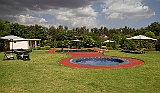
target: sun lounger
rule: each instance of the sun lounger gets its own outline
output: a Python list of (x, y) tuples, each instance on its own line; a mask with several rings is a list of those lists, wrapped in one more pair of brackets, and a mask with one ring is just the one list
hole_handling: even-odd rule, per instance
[(141, 54), (145, 53), (145, 51), (141, 50), (122, 50), (122, 52), (130, 53)]
[(12, 55), (7, 55), (4, 51), (4, 59), (2, 60), (14, 60), (14, 56)]

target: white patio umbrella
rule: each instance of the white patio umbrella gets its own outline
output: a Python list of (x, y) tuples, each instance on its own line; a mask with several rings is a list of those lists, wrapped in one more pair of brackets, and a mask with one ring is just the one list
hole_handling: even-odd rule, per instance
[(8, 35), (8, 36), (1, 37), (1, 39), (11, 40), (12, 44), (12, 53), (13, 51), (13, 39), (23, 39), (20, 37), (12, 35)]
[(111, 40), (107, 40), (103, 42), (105, 43), (110, 42), (115, 42)]
[(139, 40), (158, 40), (156, 39), (142, 35), (137, 35), (139, 36), (134, 36), (130, 38), (126, 38), (126, 39)]
[(79, 42), (81, 40), (76, 39), (74, 40), (70, 40), (72, 41)]
[(143, 35), (137, 35), (139, 36), (134, 36), (130, 38), (125, 38), (128, 39), (141, 40), (158, 40), (156, 39), (152, 39), (154, 38), (147, 37)]
[(82, 41), (78, 39), (74, 39), (76, 40), (72, 40), (70, 41), (76, 42), (76, 47), (78, 47), (78, 42)]
[(8, 35), (8, 36), (1, 37), (1, 39), (6, 39), (10, 40), (17, 39), (23, 39), (20, 37), (12, 35)]
[(112, 43), (115, 42), (111, 40), (107, 40), (102, 43), (107, 43), (107, 49), (109, 45), (108, 43)]

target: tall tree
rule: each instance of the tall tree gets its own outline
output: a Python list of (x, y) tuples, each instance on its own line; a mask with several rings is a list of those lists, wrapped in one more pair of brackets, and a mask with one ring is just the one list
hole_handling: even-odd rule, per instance
[(154, 23), (150, 23), (152, 24), (147, 27), (146, 26), (146, 30), (153, 32), (154, 32), (154, 33), (157, 37), (160, 33), (160, 23), (158, 22), (152, 22)]

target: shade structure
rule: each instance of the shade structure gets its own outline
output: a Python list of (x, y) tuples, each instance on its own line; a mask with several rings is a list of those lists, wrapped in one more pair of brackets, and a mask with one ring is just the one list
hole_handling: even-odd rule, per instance
[(107, 48), (108, 48), (109, 45), (110, 47), (110, 43), (116, 42), (111, 40), (107, 40), (101, 43), (106, 44)]
[(115, 42), (111, 40), (107, 40), (103, 42), (105, 43), (110, 42)]
[(76, 44), (76, 48), (78, 48), (78, 44), (82, 41), (78, 39), (74, 39), (76, 40), (70, 40), (75, 43), (73, 44)]
[(79, 42), (81, 40), (76, 39), (74, 40), (70, 40), (72, 41)]
[(127, 39), (140, 40), (158, 40), (150, 37), (147, 37), (143, 35), (137, 35), (139, 36), (134, 36), (130, 38), (125, 38)]
[[(12, 50), (13, 50), (13, 39), (23, 39), (23, 38), (16, 36), (12, 35), (8, 35), (8, 36), (1, 37), (1, 39), (11, 40), (12, 42)], [(13, 51), (12, 51), (12, 52), (13, 52)]]
[(20, 37), (12, 35), (8, 35), (8, 36), (1, 37), (1, 39), (13, 40), (14, 39), (23, 39)]
[[(131, 40), (129, 39), (136, 40), (158, 40), (156, 39), (142, 35), (137, 35), (139, 36), (134, 36), (130, 38), (125, 38), (127, 39)], [(140, 41), (140, 43), (141, 43), (141, 42)], [(141, 49), (141, 46), (140, 47)]]

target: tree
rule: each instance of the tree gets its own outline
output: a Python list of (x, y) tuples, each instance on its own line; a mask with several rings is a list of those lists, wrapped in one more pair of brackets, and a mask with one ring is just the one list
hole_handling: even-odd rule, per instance
[(147, 32), (143, 35), (150, 37), (155, 38), (155, 34), (153, 32), (149, 31)]
[[(102, 26), (99, 28), (96, 27), (89, 30), (86, 26), (73, 28), (74, 29), (68, 29), (68, 27), (67, 26), (59, 25), (57, 28), (53, 26), (48, 27), (44, 27), (38, 24), (32, 25), (27, 26), (16, 23), (11, 23), (8, 21), (6, 21), (0, 20), (0, 36), (3, 36), (11, 34), (11, 33), (18, 36), (25, 38), (30, 38), (28, 39), (36, 38), (40, 38), (41, 40), (42, 46), (43, 44), (43, 42), (46, 41), (46, 44), (44, 45), (49, 45), (53, 47), (54, 47), (54, 43), (55, 39), (56, 41), (57, 46), (61, 47), (62, 45), (62, 40), (65, 47), (70, 46), (72, 42), (69, 42), (74, 39), (78, 39), (82, 41), (79, 45), (79, 46), (88, 47), (101, 47), (101, 42), (105, 41), (99, 36), (102, 36), (104, 34), (108, 36), (109, 38), (106, 39), (114, 40), (116, 42), (113, 44), (113, 47), (118, 48), (120, 43), (121, 47), (121, 48), (126, 47), (134, 47), (134, 46), (130, 44), (133, 42), (129, 41), (122, 41), (125, 39), (124, 37), (132, 36), (137, 35), (145, 35), (149, 37), (156, 38), (160, 33), (160, 25), (158, 22), (150, 23), (152, 24), (145, 28), (143, 28), (143, 27), (139, 29), (131, 28), (126, 26), (123, 28), (116, 29), (114, 28), (110, 29), (106, 28), (108, 27)], [(146, 47), (150, 47), (152, 44), (154, 48), (154, 46), (153, 42), (148, 42), (149, 45), (145, 44), (144, 46)]]
[(90, 36), (84, 35), (83, 34), (82, 45), (84, 47), (94, 47), (96, 44), (95, 40)]
[(25, 37), (27, 32), (26, 30), (27, 30), (25, 26), (23, 25), (21, 25), (17, 23), (12, 23), (10, 26), (10, 27), (12, 34), (13, 34), (20, 37), (26, 38), (28, 37)]
[(143, 35), (147, 32), (149, 31), (147, 30), (146, 30), (142, 28), (141, 29), (137, 29), (134, 33), (134, 35)]
[(160, 33), (160, 23), (158, 22), (152, 22), (154, 23), (150, 23), (152, 24), (147, 27), (146, 26), (146, 30), (153, 32), (157, 37)]
[(56, 30), (57, 29), (53, 26), (49, 27), (49, 28), (47, 32), (48, 38), (52, 39), (52, 40), (56, 39), (56, 34), (55, 36)]

